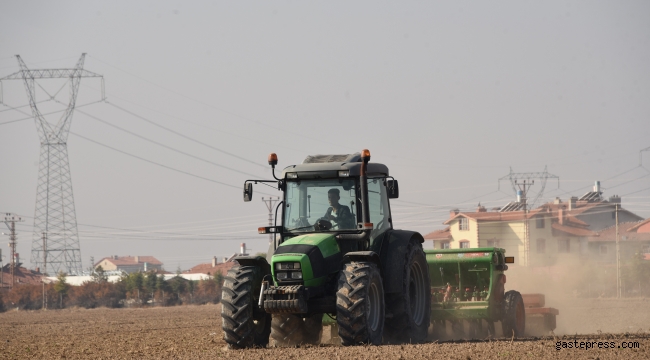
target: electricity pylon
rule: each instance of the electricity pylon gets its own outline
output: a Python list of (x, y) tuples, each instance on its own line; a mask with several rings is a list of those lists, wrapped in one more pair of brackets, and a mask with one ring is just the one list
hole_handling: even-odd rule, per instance
[[(40, 267), (44, 273), (56, 274), (61, 271), (73, 275), (82, 273), (82, 265), (67, 147), (67, 142), (72, 116), (75, 106), (81, 78), (88, 77), (99, 77), (103, 80), (103, 76), (83, 69), (85, 57), (84, 52), (73, 69), (43, 69), (29, 70), (19, 55), (15, 55), (21, 70), (0, 80), (23, 80), (27, 93), (32, 113), (35, 119), (41, 146), (31, 256), (32, 267)], [(35, 88), (39, 79), (68, 79), (70, 83), (70, 98), (68, 106), (56, 124), (48, 123), (37, 107)], [(43, 237), (47, 237), (46, 245), (42, 242)]]
[[(545, 167), (543, 172), (533, 172), (517, 173), (513, 172), (511, 167), (509, 174), (500, 178), (499, 181), (499, 190), (500, 188), (500, 184), (502, 180), (510, 180), (513, 191), (517, 194), (517, 186), (522, 191), (526, 201), (525, 205), (527, 209), (533, 209), (536, 203), (543, 195), (548, 178), (557, 179), (559, 188), (559, 177), (547, 172), (547, 167)], [(527, 202), (527, 194), (529, 186), (534, 184), (534, 179), (538, 179), (541, 183), (541, 187), (537, 194), (532, 202)], [(525, 182), (518, 182), (518, 180), (522, 180)], [(523, 190), (521, 187), (523, 184)]]

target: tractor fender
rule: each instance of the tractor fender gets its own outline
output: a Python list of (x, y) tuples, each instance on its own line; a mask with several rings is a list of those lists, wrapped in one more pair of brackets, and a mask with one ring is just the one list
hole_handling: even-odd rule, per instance
[(381, 244), (377, 244), (380, 249), (379, 255), (381, 262), (381, 271), (384, 283), (384, 290), (385, 294), (392, 293), (402, 292), (405, 255), (409, 242), (413, 239), (421, 243), (425, 242), (423, 237), (419, 232), (404, 230), (393, 230), (388, 232), (381, 238)]
[(260, 268), (263, 270), (263, 274), (271, 274), (271, 268), (268, 262), (265, 257), (259, 256), (236, 256), (233, 260), (237, 262), (242, 266), (255, 266)]
[(380, 266), (380, 258), (378, 254), (373, 251), (358, 251), (356, 252), (349, 252), (344, 255), (342, 262), (343, 264), (348, 263), (354, 261), (358, 262), (361, 261), (367, 261), (372, 262)]

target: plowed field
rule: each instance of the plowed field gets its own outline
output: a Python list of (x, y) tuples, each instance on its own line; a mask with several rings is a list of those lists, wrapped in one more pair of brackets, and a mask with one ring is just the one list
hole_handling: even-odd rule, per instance
[[(53, 358), (82, 359), (185, 358), (202, 359), (217, 358), (256, 359), (363, 359), (386, 358), (392, 359), (429, 358), (456, 359), (508, 359), (553, 357), (577, 359), (615, 358), (642, 359), (650, 358), (650, 302), (641, 300), (615, 302), (611, 301), (583, 300), (569, 309), (560, 309), (561, 314), (558, 318), (558, 330), (564, 329), (565, 335), (517, 340), (503, 339), (479, 341), (452, 341), (412, 345), (401, 345), (344, 347), (324, 345), (318, 347), (253, 349), (242, 351), (227, 351), (221, 329), (220, 309), (219, 305), (188, 306), (136, 309), (76, 309), (49, 311), (10, 311), (0, 314), (0, 359), (48, 359)], [(571, 342), (572, 346), (589, 340), (595, 348), (555, 350), (557, 341)], [(639, 342), (639, 349), (617, 348), (625, 342)], [(614, 342), (614, 348), (598, 348), (598, 341), (609, 346)], [(575, 336), (577, 330), (594, 333)]]

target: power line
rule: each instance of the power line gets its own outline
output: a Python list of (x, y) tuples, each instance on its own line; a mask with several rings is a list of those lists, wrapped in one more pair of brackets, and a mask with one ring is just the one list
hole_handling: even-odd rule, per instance
[(141, 139), (152, 143), (170, 150), (184, 155), (213, 165), (222, 168), (239, 173), (246, 175), (255, 177), (259, 177), (259, 175), (249, 173), (242, 171), (223, 165), (214, 162), (185, 152), (140, 135), (108, 122), (88, 113), (81, 111), (77, 111), (95, 120), (117, 129), (132, 135)]
[[(10, 123), (27, 120), (33, 120), (35, 116), (31, 116), (23, 118), (0, 123), (0, 125), (8, 124)], [(97, 100), (99, 101), (95, 101), (81, 105), (79, 105), (75, 106), (76, 109), (90, 105), (100, 102), (102, 102), (102, 100)], [(9, 110), (14, 110), (25, 115), (29, 115), (29, 114), (10, 106), (3, 103), (2, 105), (6, 106), (10, 108)], [(65, 110), (59, 110), (47, 113), (43, 113), (40, 115), (49, 115), (57, 113), (59, 113), (67, 111), (67, 109), (63, 109)]]
[(225, 183), (215, 180), (207, 178), (184, 171), (167, 166), (135, 155), (118, 149), (102, 143), (96, 141), (70, 131), (69, 133), (88, 141), (104, 147), (118, 152), (123, 154), (146, 162), (177, 172), (194, 177), (215, 183), (223, 185), (228, 187), (240, 189), (237, 186)]
[[(222, 112), (239, 118), (253, 123), (259, 125), (263, 126), (285, 133), (289, 133), (300, 136), (302, 138), (318, 141), (323, 143), (327, 143), (319, 138), (306, 137), (304, 133), (298, 133), (267, 124), (241, 115), (232, 112), (215, 106), (211, 104), (190, 97), (182, 93), (177, 92), (166, 88), (141, 77), (130, 73), (106, 62), (99, 59), (93, 56), (88, 56), (111, 67), (148, 83), (151, 85), (180, 96), (208, 107)], [(332, 143), (327, 142), (328, 145)]]
[[(262, 140), (258, 140), (238, 134), (230, 132), (224, 131), (223, 129), (219, 129), (196, 122), (191, 121), (177, 116), (165, 113), (153, 108), (139, 104), (121, 97), (117, 96), (112, 93), (108, 93), (111, 98), (116, 98), (123, 101), (131, 104), (145, 109), (161, 115), (169, 117), (173, 119), (187, 123), (217, 132), (247, 140), (254, 142), (259, 143), (275, 146), (296, 151), (300, 151), (300, 149), (289, 147), (285, 145), (276, 143), (268, 142)], [(94, 90), (98, 90), (88, 85), (82, 84), (85, 86), (87, 86)]]
[(176, 131), (166, 127), (144, 117), (134, 113), (119, 106), (112, 103), (106, 101), (106, 103), (133, 116), (172, 133), (178, 136), (182, 137), (186, 139), (202, 145), (214, 150), (221, 152), (225, 154), (239, 159), (255, 165), (261, 167), (266, 168), (266, 166), (245, 158), (240, 156), (218, 148), (195, 139), (180, 133)]

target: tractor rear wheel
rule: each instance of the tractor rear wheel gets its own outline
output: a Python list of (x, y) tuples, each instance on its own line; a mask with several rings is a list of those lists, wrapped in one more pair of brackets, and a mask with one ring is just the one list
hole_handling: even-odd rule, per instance
[(323, 323), (322, 325), (323, 317), (323, 313), (319, 314), (316, 314), (309, 316), (304, 319), (304, 343), (309, 344), (316, 345), (320, 344), (323, 328)]
[(338, 278), (338, 287), (336, 304), (337, 308), (337, 323), (342, 345), (347, 346), (351, 345), (364, 344), (381, 345), (384, 327), (385, 312), (383, 286), (380, 272), (376, 264), (368, 262), (352, 262), (345, 265)]
[(502, 321), (502, 325), (503, 335), (506, 337), (520, 337), (524, 336), (525, 326), (525, 309), (523, 299), (519, 292), (512, 290), (505, 293), (505, 302), (504, 317)]
[(304, 344), (319, 345), (323, 327), (322, 322), (323, 314), (314, 314), (303, 319), (301, 315), (297, 314), (274, 314), (272, 318), (271, 327), (271, 337), (274, 341), (274, 345), (278, 347), (290, 347)]
[(415, 239), (411, 239), (406, 249), (403, 272), (402, 287), (401, 292), (387, 296), (387, 310), (393, 314), (391, 318), (386, 320), (386, 337), (391, 342), (403, 342), (407, 343), (422, 342), (426, 340), (428, 328), (430, 323), (430, 309), (431, 305), (429, 273), (426, 258), (420, 242)]
[(261, 268), (253, 266), (235, 266), (230, 269), (225, 277), (222, 292), (222, 328), (224, 332), (224, 339), (230, 349), (238, 349), (254, 347), (266, 347), (268, 343), (271, 325), (271, 316), (256, 308), (263, 276)]
[(301, 344), (303, 341), (303, 336), (304, 326), (302, 317), (295, 314), (274, 314), (272, 318), (270, 337), (274, 340), (274, 345), (280, 347), (295, 346)]

